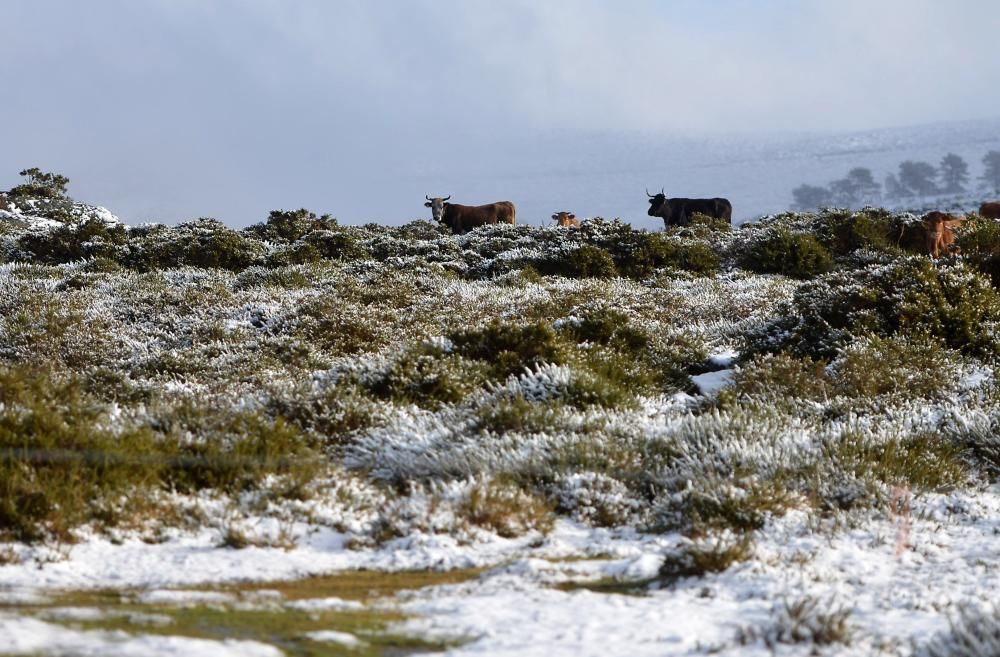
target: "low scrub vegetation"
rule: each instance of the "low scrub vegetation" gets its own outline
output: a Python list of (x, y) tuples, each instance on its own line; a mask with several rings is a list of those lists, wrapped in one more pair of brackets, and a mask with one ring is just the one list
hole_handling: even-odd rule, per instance
[[(689, 226), (662, 232), (639, 231), (620, 221), (592, 220), (575, 230), (491, 225), (458, 237), (425, 220), (401, 226), (346, 226), (303, 209), (274, 211), (262, 222), (238, 231), (208, 218), (172, 226), (123, 227), (62, 198), (65, 211), (31, 206), (56, 223), (44, 227), (0, 224), (0, 482), (0, 534), (22, 541), (71, 540), (80, 528), (142, 527), (180, 497), (220, 496), (236, 508), (295, 508), (323, 485), (347, 480), (330, 499), (364, 513), (364, 523), (326, 520), (367, 546), (416, 532), (451, 533), (463, 540), (484, 531), (506, 536), (545, 535), (560, 515), (593, 525), (682, 532), (690, 542), (663, 564), (664, 581), (722, 570), (751, 556), (755, 534), (792, 509), (823, 518), (881, 512), (894, 487), (922, 495), (973, 485), (1000, 471), (1000, 390), (994, 380), (1000, 301), (986, 264), (1000, 245), (995, 226), (976, 218), (960, 236), (963, 258), (931, 262), (906, 237), (916, 218), (874, 210), (785, 215), (735, 229), (699, 216)], [(235, 520), (220, 532), (224, 544), (243, 547), (257, 541)]]

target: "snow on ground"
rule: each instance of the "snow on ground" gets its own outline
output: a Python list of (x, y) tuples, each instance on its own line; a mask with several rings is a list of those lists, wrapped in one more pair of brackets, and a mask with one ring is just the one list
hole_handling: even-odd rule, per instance
[[(437, 587), (417, 593), (401, 605), (404, 611), (418, 615), (400, 626), (405, 631), (436, 637), (476, 637), (449, 655), (537, 655), (581, 657), (613, 654), (644, 655), (680, 655), (707, 651), (734, 654), (773, 654), (761, 641), (741, 644), (737, 637), (756, 627), (764, 634), (784, 608), (808, 597), (818, 601), (821, 609), (846, 608), (855, 636), (850, 646), (836, 646), (837, 654), (871, 654), (880, 650), (908, 652), (912, 642), (923, 643), (934, 633), (949, 628), (949, 614), (962, 604), (991, 602), (1000, 578), (995, 558), (995, 536), (1000, 524), (1000, 489), (994, 488), (982, 496), (941, 497), (930, 501), (921, 509), (925, 517), (911, 524), (906, 547), (897, 546), (899, 526), (888, 519), (829, 536), (817, 535), (804, 514), (791, 514), (766, 530), (757, 545), (755, 558), (716, 575), (678, 581), (675, 585), (637, 595), (602, 594), (589, 590), (563, 591), (545, 585), (558, 578), (559, 569), (572, 580), (577, 563), (539, 565), (533, 561), (489, 571), (476, 582)], [(801, 644), (799, 654), (808, 654), (814, 646)]]
[[(1000, 528), (1000, 485), (981, 492), (929, 496), (917, 502), (910, 517), (869, 520), (852, 527), (824, 528), (805, 513), (791, 512), (759, 532), (752, 558), (720, 573), (669, 583), (655, 580), (663, 557), (683, 540), (677, 535), (646, 535), (629, 530), (590, 529), (563, 519), (540, 546), (528, 540), (499, 539), (464, 546), (433, 536), (413, 537), (379, 549), (349, 550), (334, 536), (314, 537), (294, 549), (212, 549), (204, 533), (155, 545), (127, 543), (119, 546), (93, 539), (71, 549), (68, 560), (39, 567), (31, 563), (0, 568), (3, 602), (22, 601), (27, 591), (37, 595), (67, 587), (148, 587), (138, 601), (172, 604), (229, 604), (233, 598), (214, 592), (160, 589), (223, 580), (259, 580), (361, 568), (388, 570), (472, 566), (493, 566), (471, 581), (400, 594), (394, 604), (411, 617), (393, 630), (430, 639), (464, 639), (449, 655), (671, 655), (718, 651), (724, 654), (772, 654), (760, 639), (795, 602), (814, 599), (821, 609), (846, 609), (853, 637), (849, 645), (836, 645), (836, 654), (909, 653), (910, 647), (949, 627), (949, 615), (966, 603), (987, 604), (1000, 586), (995, 537)], [(243, 642), (219, 642), (67, 629), (33, 618), (5, 614), (0, 619), (0, 635), (11, 637), (0, 653), (151, 655), (280, 655), (266, 645)], [(609, 581), (636, 582), (631, 594), (555, 588), (553, 584)], [(326, 598), (286, 603), (288, 607), (308, 609), (356, 609), (360, 603)], [(46, 614), (47, 619), (88, 619), (95, 611), (59, 607)], [(357, 638), (322, 632), (308, 638), (347, 644)], [(813, 645), (787, 646), (787, 654), (809, 654)]]
[[(0, 602), (19, 602), (50, 589), (150, 588), (143, 602), (183, 604), (198, 600), (209, 593), (201, 591), (158, 590), (167, 587), (186, 587), (215, 582), (290, 579), (339, 571), (365, 569), (388, 571), (488, 567), (529, 554), (541, 558), (556, 559), (603, 554), (626, 560), (649, 553), (661, 554), (664, 548), (676, 542), (676, 538), (660, 535), (645, 535), (630, 529), (616, 530), (584, 527), (569, 520), (561, 520), (540, 547), (530, 547), (540, 539), (535, 533), (514, 539), (497, 538), (464, 544), (449, 536), (419, 533), (389, 543), (382, 549), (352, 550), (344, 546), (346, 535), (324, 528), (317, 528), (293, 549), (250, 547), (240, 550), (218, 548), (218, 532), (206, 530), (152, 545), (137, 539), (118, 544), (96, 537), (72, 547), (67, 559), (40, 567), (32, 561), (0, 567)], [(214, 598), (203, 602), (225, 602)]]

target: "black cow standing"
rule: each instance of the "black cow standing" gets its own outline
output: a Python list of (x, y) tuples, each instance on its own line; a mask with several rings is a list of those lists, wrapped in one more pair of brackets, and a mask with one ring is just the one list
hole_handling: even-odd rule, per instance
[(687, 226), (692, 215), (698, 213), (724, 220), (731, 224), (732, 210), (731, 202), (724, 198), (697, 199), (683, 198), (667, 198), (663, 192), (656, 195), (649, 194), (647, 189), (646, 194), (650, 197), (650, 207), (647, 214), (663, 218), (665, 227), (674, 226)]

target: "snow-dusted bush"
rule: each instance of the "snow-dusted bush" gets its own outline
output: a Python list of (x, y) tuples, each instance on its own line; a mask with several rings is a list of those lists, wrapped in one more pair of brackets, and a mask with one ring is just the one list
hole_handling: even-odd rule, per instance
[(741, 628), (737, 635), (738, 642), (745, 645), (761, 640), (770, 650), (774, 651), (778, 644), (804, 644), (816, 646), (842, 645), (851, 646), (857, 631), (850, 622), (851, 611), (849, 607), (840, 606), (831, 601), (824, 601), (814, 597), (805, 597), (792, 601), (786, 600), (775, 605), (772, 609), (770, 621), (763, 626)]
[(950, 630), (939, 633), (923, 644), (916, 647), (913, 654), (917, 657), (991, 657), (1000, 654), (1000, 607), (992, 606), (984, 608), (968, 605), (960, 608), (952, 620)]
[(925, 257), (906, 257), (885, 266), (874, 266), (858, 270), (834, 272), (808, 282), (798, 289), (793, 300), (769, 326), (751, 336), (751, 348), (756, 351), (774, 351), (789, 349), (796, 354), (829, 359), (852, 340), (869, 333), (884, 337), (897, 334), (912, 335), (925, 334), (940, 339), (950, 347), (969, 354), (990, 355), (1000, 353), (1000, 345), (994, 336), (1000, 317), (1000, 297), (986, 278), (961, 263), (937, 267)]
[(792, 232), (782, 227), (759, 236), (748, 247), (742, 263), (745, 268), (760, 273), (773, 273), (782, 274), (795, 278), (809, 278), (830, 271), (833, 264), (831, 253), (810, 233)]
[(558, 510), (569, 514), (577, 520), (591, 524), (611, 527), (631, 524), (635, 522), (644, 505), (624, 483), (606, 474), (595, 472), (571, 473), (558, 484)]

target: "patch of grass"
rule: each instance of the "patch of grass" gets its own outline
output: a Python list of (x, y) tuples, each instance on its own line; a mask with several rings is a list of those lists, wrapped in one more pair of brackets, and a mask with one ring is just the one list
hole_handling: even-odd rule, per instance
[(660, 579), (668, 584), (687, 577), (701, 577), (707, 574), (721, 572), (736, 564), (750, 559), (754, 552), (752, 534), (721, 534), (696, 541), (685, 541), (674, 551), (665, 556), (659, 572)]
[(554, 517), (550, 508), (544, 501), (511, 482), (494, 479), (480, 482), (472, 487), (460, 509), (460, 515), (473, 525), (488, 529), (503, 537), (513, 538), (534, 530), (545, 535), (553, 528)]
[[(32, 607), (30, 612), (44, 614), (47, 609), (67, 606), (100, 608), (106, 612), (105, 618), (94, 621), (56, 621), (80, 628), (220, 640), (251, 640), (275, 646), (291, 657), (330, 657), (352, 655), (371, 657), (380, 655), (395, 656), (441, 650), (458, 644), (453, 640), (430, 640), (394, 633), (389, 627), (406, 619), (389, 605), (370, 604), (407, 590), (466, 581), (478, 577), (480, 570), (429, 571), (385, 573), (373, 571), (356, 571), (298, 580), (211, 586), (201, 589), (231, 594), (237, 599), (231, 604), (171, 606), (134, 602), (135, 591), (112, 590), (72, 592), (61, 596), (50, 604)], [(286, 607), (283, 603), (335, 597), (365, 603), (365, 608), (346, 610), (309, 610)], [(357, 636), (364, 643), (356, 647), (308, 640), (305, 634), (322, 630), (336, 630)], [(167, 622), (155, 623), (143, 622), (150, 618), (164, 618)], [(267, 596), (258, 595), (260, 591), (268, 592)]]
[(851, 612), (850, 608), (836, 605), (831, 601), (823, 601), (810, 595), (793, 601), (785, 600), (773, 608), (770, 622), (762, 627), (742, 628), (737, 635), (737, 641), (743, 646), (761, 639), (770, 650), (775, 651), (779, 644), (825, 646), (837, 645), (850, 646), (853, 642), (856, 631), (850, 622)]
[(873, 337), (849, 345), (832, 365), (833, 388), (840, 394), (857, 398), (869, 399), (883, 395), (900, 395), (908, 398), (919, 397), (928, 398), (939, 396), (957, 380), (959, 361), (955, 353), (944, 347), (942, 341), (918, 336), (912, 339), (901, 336), (888, 338)]
[(826, 398), (832, 391), (833, 383), (826, 371), (826, 364), (821, 361), (815, 361), (808, 357), (798, 358), (786, 352), (758, 355), (740, 366), (734, 377), (731, 385), (720, 391), (718, 401), (720, 406), (726, 408), (733, 407), (741, 398), (756, 397), (772, 400), (776, 403), (783, 403), (790, 399), (800, 399), (819, 400)]
[(949, 618), (949, 629), (937, 633), (924, 643), (915, 647), (913, 654), (917, 657), (985, 657), (1000, 653), (1000, 609), (994, 604), (982, 607), (969, 604), (959, 605), (953, 616)]
[(511, 432), (532, 433), (550, 430), (557, 426), (559, 410), (558, 405), (531, 401), (521, 397), (501, 397), (491, 404), (479, 406), (476, 410), (479, 430), (501, 434)]
[(154, 411), (154, 426), (163, 436), (161, 443), (168, 452), (177, 455), (168, 461), (171, 467), (162, 475), (169, 485), (181, 491), (212, 489), (233, 493), (260, 488), (266, 480), (276, 477), (271, 485), (273, 494), (283, 498), (302, 499), (307, 497), (306, 487), (322, 466), (322, 460), (306, 435), (280, 417), (271, 419), (257, 411), (231, 411), (193, 403), (183, 404)]
[(100, 513), (101, 502), (119, 497), (158, 479), (163, 466), (147, 457), (158, 449), (152, 431), (140, 428), (116, 433), (106, 429), (104, 408), (86, 395), (77, 380), (56, 378), (43, 371), (19, 367), (0, 369), (0, 533), (18, 540), (31, 542), (52, 538), (71, 540), (71, 530)]
[(929, 491), (941, 492), (951, 490), (965, 482), (968, 476), (959, 448), (950, 441), (938, 435), (926, 433), (880, 441), (852, 432), (847, 432), (823, 445), (823, 460), (831, 464), (834, 469), (849, 473), (860, 480), (868, 483), (869, 490), (875, 491), (876, 483), (893, 486), (906, 486), (918, 492)]

